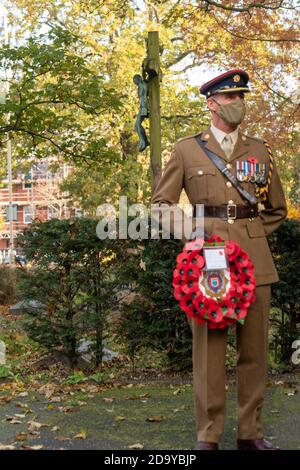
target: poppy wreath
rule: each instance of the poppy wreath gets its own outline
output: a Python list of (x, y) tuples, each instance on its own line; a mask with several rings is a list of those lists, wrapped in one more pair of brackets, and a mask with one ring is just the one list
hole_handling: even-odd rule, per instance
[[(180, 308), (190, 317), (200, 324), (208, 324), (209, 329), (222, 329), (236, 322), (244, 324), (248, 308), (255, 300), (255, 291), (256, 283), (254, 273), (254, 266), (246, 252), (234, 241), (224, 241), (213, 234), (205, 243), (199, 238), (186, 244), (183, 250), (176, 258), (177, 265), (173, 273), (174, 298), (179, 301)], [(223, 246), (228, 259), (228, 270), (210, 271), (203, 270), (205, 263), (203, 248), (216, 246)]]

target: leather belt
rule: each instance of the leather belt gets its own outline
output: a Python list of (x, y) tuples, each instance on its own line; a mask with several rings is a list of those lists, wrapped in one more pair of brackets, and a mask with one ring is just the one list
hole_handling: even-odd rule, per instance
[[(231, 220), (245, 218), (253, 218), (257, 217), (258, 213), (258, 205), (237, 205), (233, 203), (228, 204), (204, 206), (204, 217), (212, 217), (221, 218), (227, 220)], [(196, 208), (194, 205), (194, 209), (193, 214), (195, 218), (196, 215)]]

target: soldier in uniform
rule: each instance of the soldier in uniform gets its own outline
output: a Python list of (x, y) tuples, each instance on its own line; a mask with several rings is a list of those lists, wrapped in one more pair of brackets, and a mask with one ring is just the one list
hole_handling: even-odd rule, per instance
[[(204, 204), (204, 230), (208, 235), (213, 233), (225, 240), (234, 240), (247, 252), (254, 265), (256, 282), (256, 300), (249, 308), (245, 324), (236, 324), (238, 415), (237, 449), (269, 450), (278, 449), (264, 437), (261, 421), (261, 415), (267, 379), (268, 324), (270, 303), (271, 285), (279, 280), (266, 237), (280, 226), (287, 214), (285, 197), (270, 147), (262, 139), (243, 134), (238, 127), (246, 113), (244, 95), (249, 92), (247, 72), (238, 69), (226, 72), (203, 85), (199, 90), (206, 98), (211, 117), (211, 127), (198, 134), (186, 137), (176, 142), (163, 174), (153, 193), (152, 204), (174, 205), (178, 203), (183, 187), (192, 205)], [(226, 398), (225, 381), (225, 360), (228, 328), (220, 329), (210, 329), (189, 318), (193, 334), (193, 375), (197, 441), (196, 450), (216, 450), (224, 428)], [(221, 158), (232, 174), (236, 176), (241, 186), (260, 202), (253, 204), (249, 203), (208, 157), (204, 150), (209, 150)], [(197, 140), (200, 136), (205, 149), (199, 146)]]

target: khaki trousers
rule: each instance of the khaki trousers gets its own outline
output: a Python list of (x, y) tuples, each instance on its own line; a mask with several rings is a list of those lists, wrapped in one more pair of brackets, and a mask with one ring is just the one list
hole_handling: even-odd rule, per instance
[[(256, 286), (256, 300), (249, 309), (244, 325), (236, 324), (237, 368), (238, 418), (238, 428), (237, 437), (241, 439), (257, 439), (263, 437), (260, 419), (267, 379), (268, 326), (271, 290), (271, 285)], [(226, 397), (225, 384), (225, 362), (228, 328), (221, 330), (209, 330), (206, 325), (200, 325), (191, 319), (190, 323), (193, 333), (193, 372), (194, 396), (197, 436), (197, 441), (218, 442), (224, 429)]]

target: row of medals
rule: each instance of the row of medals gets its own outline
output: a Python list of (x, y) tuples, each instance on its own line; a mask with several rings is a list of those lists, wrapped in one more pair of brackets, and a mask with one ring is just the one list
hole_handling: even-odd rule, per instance
[(265, 163), (254, 163), (246, 161), (237, 161), (236, 163), (237, 177), (238, 181), (243, 182), (250, 182), (255, 183), (259, 185), (263, 185), (266, 184), (265, 167)]

